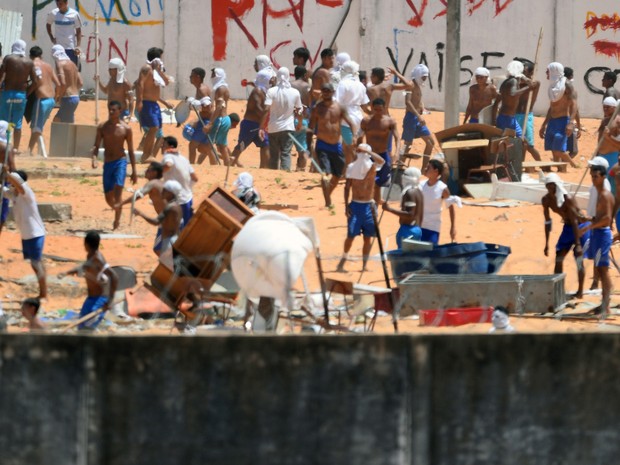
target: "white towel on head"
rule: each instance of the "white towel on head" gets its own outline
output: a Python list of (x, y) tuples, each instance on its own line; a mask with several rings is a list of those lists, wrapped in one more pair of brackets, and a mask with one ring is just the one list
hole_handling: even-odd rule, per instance
[(614, 98), (610, 96), (607, 96), (603, 101), (603, 105), (606, 106), (616, 107), (617, 105), (617, 100)]
[(209, 96), (206, 96), (202, 98), (197, 102), (201, 105), (199, 106), (205, 107), (211, 105), (212, 102)]
[(477, 67), (475, 71), (471, 81), (475, 81), (477, 76), (487, 77), (487, 83), (490, 83), (491, 81), (490, 77), (490, 73), (488, 69), (484, 67)]
[(114, 58), (109, 61), (109, 69), (116, 69), (117, 71), (116, 82), (120, 84), (124, 82), (125, 73), (126, 71), (126, 67), (122, 59), (118, 58)]
[(70, 60), (63, 46), (57, 44), (52, 47), (52, 55), (55, 60), (60, 61), (66, 61)]
[(513, 76), (511, 77), (519, 78), (523, 76), (524, 66), (522, 62), (517, 60), (512, 60), (514, 61), (509, 62), (506, 68), (506, 69), (508, 76)]
[(227, 78), (225, 70), (221, 68), (214, 68), (214, 77), (212, 77), (212, 83), (213, 91), (215, 91), (220, 87), (228, 87), (228, 83), (226, 81)]
[(7, 134), (8, 128), (9, 126), (7, 121), (1, 120), (0, 121), (0, 142), (2, 143), (6, 143), (7, 141)]
[(360, 144), (356, 153), (356, 160), (353, 162), (348, 164), (346, 170), (346, 179), (363, 180), (373, 166), (373, 162), (368, 153), (372, 148), (367, 144)]
[(555, 173), (551, 173), (545, 177), (545, 184), (549, 184), (552, 183), (556, 185), (556, 192), (555, 194), (557, 206), (560, 207), (564, 204), (565, 199), (565, 195), (568, 195), (568, 193), (564, 187), (563, 182), (559, 176)]
[[(153, 69), (153, 78), (156, 85), (160, 87), (165, 87), (166, 83), (157, 70)], [(155, 58), (155, 59), (151, 61), (147, 60), (146, 62), (152, 67), (158, 63), (160, 64), (162, 70), (164, 68), (163, 61), (159, 58)]]
[(343, 67), (346, 62), (351, 61), (351, 58), (349, 54), (345, 52), (342, 52), (337, 54), (336, 59), (336, 66), (335, 66), (338, 71), (342, 71)]
[(241, 189), (248, 189), (253, 187), (253, 176), (248, 172), (243, 172), (238, 175), (238, 176), (236, 180), (234, 181), (233, 185), (238, 188)]
[(265, 92), (270, 88), (270, 82), (273, 76), (274, 76), (272, 68), (268, 68), (262, 70), (258, 72), (254, 81), (256, 87)]
[(417, 188), (419, 185), (421, 174), (420, 169), (413, 167), (409, 167), (403, 172), (402, 177), (402, 181), (403, 193), (404, 195), (405, 191), (411, 188)]
[(359, 64), (354, 61), (350, 60), (342, 65), (341, 71), (341, 75), (342, 79), (359, 80)]
[(285, 67), (281, 67), (277, 72), (277, 84), (278, 88), (282, 89), (286, 89), (291, 88), (290, 79), (290, 71)]
[(26, 42), (20, 39), (19, 39), (12, 44), (11, 50), (11, 54), (20, 56), (25, 57), (26, 53)]
[(551, 102), (556, 102), (560, 100), (563, 96), (565, 92), (566, 86), (566, 78), (564, 75), (564, 69), (563, 65), (557, 62), (553, 62), (548, 65), (547, 69), (549, 73), (549, 79), (550, 83), (548, 91), (548, 95)]
[(429, 76), (429, 70), (427, 66), (423, 64), (419, 64), (414, 67), (411, 74), (412, 79), (421, 87), (425, 86), (425, 81), (423, 78)]
[(268, 56), (264, 55), (258, 55), (255, 59), (258, 71), (260, 71), (267, 68), (272, 68), (272, 64), (270, 59)]

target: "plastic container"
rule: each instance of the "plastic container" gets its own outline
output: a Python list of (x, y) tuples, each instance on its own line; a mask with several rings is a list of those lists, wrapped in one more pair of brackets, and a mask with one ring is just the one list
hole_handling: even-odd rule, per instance
[(458, 326), (467, 324), (486, 323), (490, 323), (492, 317), (493, 307), (475, 307), (439, 309), (419, 310), (419, 322), (420, 326)]
[(486, 253), (488, 264), (488, 274), (495, 274), (500, 270), (511, 251), (510, 247), (494, 244), (486, 243), (487, 250)]

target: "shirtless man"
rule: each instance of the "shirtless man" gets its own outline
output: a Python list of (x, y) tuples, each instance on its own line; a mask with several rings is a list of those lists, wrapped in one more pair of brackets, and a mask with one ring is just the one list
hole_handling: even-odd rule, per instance
[[(5, 56), (0, 67), (0, 82), (4, 81), (4, 86), (3, 90), (0, 94), (0, 120), (6, 121), (14, 126), (13, 135), (13, 146), (17, 152), (20, 146), (22, 122), (26, 106), (27, 98), (27, 90), (30, 94), (35, 91), (39, 82), (33, 62), (25, 56), (26, 50), (26, 43), (22, 40), (18, 40), (11, 46), (11, 54)], [(28, 87), (28, 79), (34, 84)]]
[[(520, 87), (524, 87), (529, 90), (520, 95), (517, 111), (515, 115), (517, 122), (522, 129), (525, 148), (537, 162), (542, 160), (540, 154), (534, 145), (534, 115), (532, 110), (536, 102), (540, 86), (540, 82), (534, 79), (533, 75), (534, 69), (534, 63), (527, 61), (524, 64), (524, 72), (525, 77), (531, 80), (531, 86), (525, 82), (520, 82)], [(528, 109), (527, 124), (525, 118), (525, 114), (530, 94), (531, 94), (531, 99)]]
[(418, 64), (413, 70), (411, 74), (412, 78), (410, 89), (410, 93), (407, 94), (405, 102), (407, 111), (403, 121), (403, 130), (402, 139), (404, 142), (404, 147), (401, 146), (400, 153), (401, 159), (404, 154), (409, 153), (413, 140), (420, 137), (425, 143), (424, 156), (422, 166), (422, 171), (424, 171), (433, 148), (434, 144), (431, 134), (422, 115), (424, 111), (424, 105), (422, 99), (422, 87), (424, 87), (429, 75), (429, 70), (424, 64)]
[(604, 73), (602, 80), (602, 85), (605, 90), (603, 95), (603, 99), (607, 97), (612, 97), (617, 100), (620, 99), (620, 92), (614, 87), (617, 79), (617, 74), (613, 71), (608, 71)]
[(479, 123), (479, 112), (490, 105), (493, 105), (499, 94), (497, 89), (494, 84), (490, 81), (490, 73), (488, 68), (480, 67), (475, 70), (474, 75), (475, 82), (469, 89), (469, 101), (465, 113), (463, 124), (469, 123)]
[(94, 231), (89, 231), (84, 238), (84, 246), (87, 253), (87, 259), (83, 264), (64, 273), (58, 274), (58, 278), (61, 279), (68, 275), (73, 275), (84, 276), (87, 287), (87, 297), (81, 309), (79, 316), (81, 318), (102, 309), (102, 312), (79, 325), (77, 329), (94, 330), (104, 317), (105, 311), (109, 310), (113, 302), (114, 295), (118, 286), (118, 278), (115, 272), (108, 264), (99, 249), (100, 243), (100, 236), (98, 232)]
[(612, 241), (611, 225), (612, 223), (612, 214), (614, 203), (614, 197), (604, 186), (606, 175), (606, 169), (601, 166), (590, 166), (590, 173), (592, 182), (596, 189), (598, 194), (596, 206), (596, 213), (589, 226), (580, 229), (580, 234), (586, 234), (588, 230), (592, 231), (590, 241), (590, 254), (594, 259), (594, 265), (597, 270), (601, 280), (602, 286), (602, 302), (600, 306), (592, 310), (593, 314), (601, 315), (601, 318), (605, 318), (609, 312), (610, 297), (612, 289), (612, 282), (609, 274), (610, 252)]
[(545, 141), (545, 150), (551, 150), (553, 155), (553, 160), (567, 162), (573, 167), (577, 167), (566, 151), (567, 149), (567, 138), (573, 133), (574, 125), (572, 122), (575, 118), (577, 106), (574, 100), (574, 93), (572, 84), (565, 79), (563, 66), (559, 63), (553, 62), (548, 65), (546, 73), (547, 77), (550, 82), (548, 93), (550, 100), (550, 106), (545, 119), (540, 129), (539, 134)]
[(197, 152), (200, 152), (199, 164), (208, 156), (215, 157), (210, 148), (207, 136), (203, 131), (204, 125), (210, 120), (212, 111), (211, 98), (211, 89), (204, 81), (207, 72), (202, 68), (198, 67), (191, 70), (189, 79), (190, 83), (195, 87), (195, 96), (187, 99), (189, 103), (198, 109), (200, 120), (197, 120), (190, 124), (185, 125), (183, 136), (190, 142), (189, 147), (188, 156), (191, 164), (195, 164)]
[(204, 82), (206, 76), (206, 72), (203, 68), (197, 67), (192, 69), (189, 77), (190, 82), (196, 89), (194, 98), (197, 100), (200, 100), (204, 97), (211, 97), (211, 89), (208, 84)]
[(152, 156), (156, 156), (154, 149), (156, 135), (162, 126), (162, 121), (161, 110), (158, 103), (161, 97), (161, 88), (169, 84), (169, 78), (165, 72), (162, 60), (163, 50), (156, 47), (151, 47), (147, 52), (147, 64), (141, 67), (138, 81), (138, 85), (136, 89), (136, 109), (139, 114), (139, 118), (141, 126), (147, 129), (141, 162), (144, 162)]
[(214, 108), (212, 114), (210, 122), (203, 128), (203, 132), (209, 135), (211, 141), (216, 147), (226, 166), (230, 166), (230, 153), (227, 144), (227, 139), (228, 133), (231, 127), (231, 120), (227, 113), (228, 101), (230, 97), (230, 93), (228, 85), (226, 81), (226, 72), (221, 68), (213, 68), (211, 76)]
[(421, 175), (420, 169), (413, 167), (409, 167), (403, 172), (402, 179), (403, 189), (400, 204), (400, 209), (395, 209), (389, 206), (388, 202), (384, 202), (382, 206), (384, 211), (394, 214), (399, 217), (400, 227), (396, 235), (397, 244), (399, 249), (402, 249), (402, 240), (409, 239), (420, 240), (422, 234), (421, 225), (423, 220), (424, 210), (424, 201), (422, 193), (419, 188), (419, 182)]
[(101, 83), (99, 76), (95, 76), (95, 82), (98, 82), (100, 90), (108, 95), (108, 102), (116, 101), (121, 103), (121, 119), (128, 121), (130, 116), (130, 109), (133, 104), (134, 96), (134, 92), (130, 83), (125, 77), (126, 67), (123, 61), (119, 58), (112, 58), (108, 65), (110, 78), (107, 85)]
[(121, 113), (121, 103), (114, 101), (108, 103), (109, 119), (97, 128), (96, 140), (92, 150), (92, 166), (95, 170), (98, 164), (97, 160), (99, 147), (103, 141), (104, 151), (103, 185), (106, 202), (115, 212), (113, 227), (114, 231), (119, 226), (122, 209), (117, 206), (121, 201), (127, 168), (127, 161), (124, 148), (126, 142), (132, 170), (131, 177), (132, 185), (137, 182), (132, 130), (127, 124), (120, 119)]
[(583, 129), (580, 120), (580, 114), (578, 104), (578, 94), (574, 86), (574, 73), (573, 69), (569, 67), (564, 67), (564, 74), (568, 82), (570, 82), (573, 86), (573, 102), (576, 106), (575, 113), (575, 118), (573, 122), (575, 125), (572, 134), (568, 137), (567, 144), (567, 150), (571, 158), (575, 158), (579, 151), (578, 146), (578, 140), (580, 139)]
[(300, 47), (295, 49), (293, 53), (293, 65), (296, 66), (307, 67), (307, 63), (310, 58), (310, 53), (308, 49), (304, 47)]
[[(360, 144), (365, 135), (367, 145), (369, 144), (373, 152), (377, 153), (386, 161), (376, 174), (374, 193), (374, 201), (378, 206), (381, 202), (381, 187), (388, 187), (391, 180), (391, 172), (392, 162), (390, 154), (390, 139), (393, 138), (396, 148), (396, 153), (400, 154), (399, 147), (400, 139), (396, 122), (386, 111), (386, 105), (384, 99), (377, 98), (372, 101), (372, 115), (364, 118), (361, 123), (361, 135), (357, 141)], [(395, 162), (400, 163), (400, 157)]]
[(240, 154), (253, 142), (260, 150), (260, 169), (266, 169), (269, 165), (269, 147), (268, 138), (262, 139), (259, 134), (260, 127), (260, 123), (265, 117), (267, 109), (265, 104), (266, 92), (271, 86), (270, 82), (272, 75), (271, 71), (266, 69), (259, 71), (254, 82), (255, 85), (248, 98), (245, 114), (243, 119), (240, 124), (240, 129), (238, 137), (238, 142), (233, 151), (231, 157), (233, 166), (244, 167), (239, 161)]
[(154, 218), (147, 216), (134, 207), (134, 214), (142, 218), (150, 224), (159, 227), (158, 234), (161, 232), (161, 240), (159, 249), (155, 252), (159, 256), (169, 250), (178, 237), (183, 219), (183, 212), (177, 200), (177, 198), (183, 188), (178, 181), (169, 180), (164, 183), (163, 188), (162, 195), (164, 202), (164, 209)]
[(332, 174), (329, 182), (323, 176), (321, 182), (326, 207), (332, 207), (331, 195), (344, 174), (345, 160), (340, 141), (342, 121), (347, 121), (352, 129), (357, 133), (357, 128), (344, 109), (333, 99), (334, 93), (334, 86), (328, 81), (321, 86), (322, 100), (315, 105), (311, 113), (310, 123), (309, 127), (314, 128), (317, 136), (316, 149), (316, 154), (323, 169), (326, 174)]
[(69, 58), (61, 45), (54, 45), (52, 49), (52, 54), (55, 60), (56, 66), (56, 71), (61, 85), (56, 87), (56, 102), (60, 103), (60, 107), (54, 118), (54, 122), (74, 123), (74, 118), (75, 112), (79, 103), (79, 94), (83, 84), (82, 79), (75, 64)]
[(371, 70), (371, 86), (367, 88), (367, 93), (368, 97), (371, 102), (378, 98), (382, 99), (385, 103), (385, 111), (389, 116), (389, 110), (392, 94), (395, 90), (404, 90), (410, 88), (413, 84), (393, 68), (388, 68), (390, 72), (401, 80), (401, 84), (397, 84), (385, 79), (385, 72), (384, 68), (376, 67)]
[(307, 140), (311, 101), (311, 86), (309, 82), (308, 73), (307, 69), (302, 66), (296, 66), (294, 70), (295, 80), (291, 82), (291, 86), (299, 91), (303, 108), (301, 115), (296, 116), (296, 130), (293, 135), (296, 141), (295, 145), (298, 151), (298, 155), (296, 167), (296, 171), (304, 171), (306, 166), (309, 155), (308, 144)]
[(335, 59), (335, 55), (332, 49), (327, 48), (321, 51), (321, 66), (315, 70), (312, 76), (312, 99), (315, 103), (322, 97), (322, 92), (323, 84), (331, 82), (331, 77), (330, 70), (334, 67)]
[(38, 77), (37, 83), (35, 91), (36, 100), (31, 121), (31, 136), (29, 142), (29, 152), (33, 156), (35, 147), (42, 135), (44, 126), (54, 107), (55, 103), (55, 89), (61, 84), (52, 66), (42, 60), (42, 48), (35, 46), (30, 49), (30, 57), (33, 61), (35, 68), (35, 72)]
[[(367, 271), (367, 263), (372, 243), (372, 238), (376, 236), (376, 229), (372, 209), (376, 207), (373, 202), (374, 180), (377, 169), (381, 169), (385, 163), (384, 159), (373, 151), (368, 144), (359, 144), (356, 150), (356, 160), (346, 166), (346, 181), (344, 190), (345, 212), (347, 219), (347, 236), (344, 243), (344, 253), (337, 267), (337, 272), (344, 272), (344, 265), (348, 258), (348, 254), (356, 236), (363, 234), (363, 246), (362, 250), (363, 266), (362, 271)], [(352, 200), (349, 204), (349, 197), (352, 192)]]
[(545, 256), (549, 256), (548, 246), (549, 238), (552, 227), (551, 211), (557, 213), (561, 218), (564, 224), (562, 232), (557, 242), (554, 273), (563, 273), (563, 262), (569, 251), (573, 249), (578, 271), (578, 290), (574, 297), (579, 298), (583, 297), (583, 290), (585, 275), (585, 268), (583, 264), (583, 258), (591, 258), (585, 249), (590, 238), (589, 231), (580, 236), (579, 230), (588, 226), (591, 223), (582, 221), (583, 217), (572, 196), (569, 195), (563, 186), (563, 182), (557, 174), (553, 173), (547, 176), (546, 181), (547, 194), (541, 200), (545, 221), (545, 245), (544, 252)]
[[(523, 62), (514, 60), (507, 65), (507, 77), (502, 83), (499, 90), (499, 98), (496, 99), (493, 106), (493, 121), (496, 127), (500, 129), (511, 129), (515, 131), (516, 137), (521, 138), (523, 137), (522, 129), (515, 117), (518, 108), (521, 95), (526, 94), (532, 87), (532, 81), (527, 78), (523, 75), (524, 67)], [(520, 83), (525, 83), (526, 85), (520, 88)]]

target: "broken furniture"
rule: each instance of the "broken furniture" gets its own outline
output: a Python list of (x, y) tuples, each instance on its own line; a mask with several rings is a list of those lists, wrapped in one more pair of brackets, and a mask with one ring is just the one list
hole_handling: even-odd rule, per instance
[(508, 137), (502, 137), (491, 141), (489, 149), (491, 153), (495, 157), (492, 165), (482, 165), (477, 168), (473, 168), (468, 171), (467, 182), (475, 182), (474, 179), (485, 177), (488, 182), (490, 182), (492, 174), (503, 180), (510, 180), (511, 178), (509, 171), (508, 149), (513, 146), (508, 141)]

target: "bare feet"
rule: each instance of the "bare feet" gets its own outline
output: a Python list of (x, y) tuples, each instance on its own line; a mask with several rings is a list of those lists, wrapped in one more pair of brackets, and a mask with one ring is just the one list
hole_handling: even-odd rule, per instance
[(115, 220), (113, 224), (113, 230), (115, 230), (119, 227), (120, 223), (120, 220)]
[(325, 206), (328, 207), (332, 205), (331, 198), (329, 190), (329, 182), (326, 177), (321, 177), (321, 186), (324, 197), (325, 202)]

